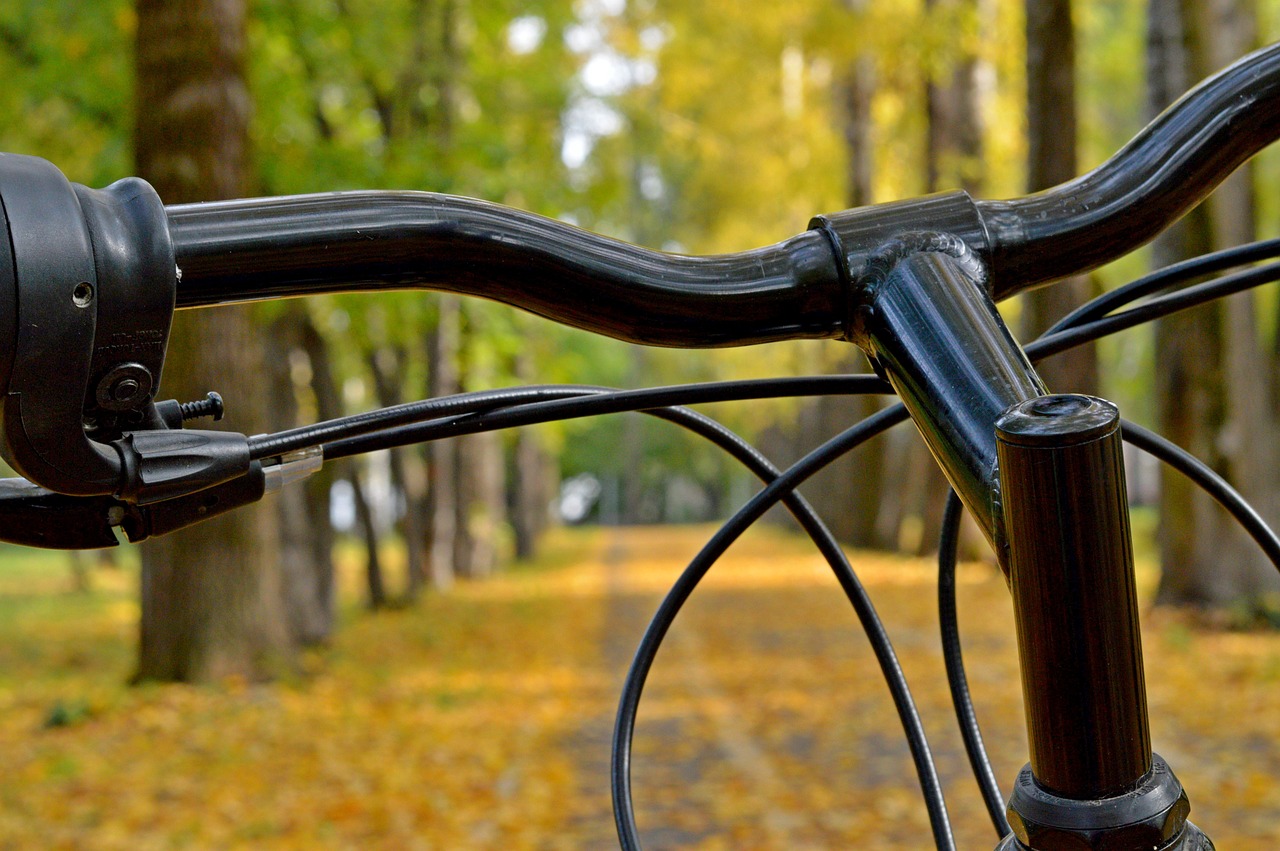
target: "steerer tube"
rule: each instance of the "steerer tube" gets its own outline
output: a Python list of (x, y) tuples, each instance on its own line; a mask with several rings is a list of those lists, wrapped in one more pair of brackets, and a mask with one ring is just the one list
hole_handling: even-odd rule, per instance
[(1129, 851), (1213, 851), (1213, 843), (1188, 820), (1190, 801), (1171, 768), (1151, 750), (1118, 414), (1112, 403), (1082, 395), (1052, 395), (1011, 406), (997, 422), (996, 432), (1003, 519), (1009, 535), (1008, 566), (1018, 634), (1031, 761), (1019, 774), (1007, 807), (1012, 834), (1000, 843), (997, 851)]
[(1129, 525), (1122, 462), (1118, 412), (1112, 404), (1084, 395), (1043, 396), (1010, 408), (996, 426), (1003, 514), (1009, 538), (1010, 585), (1014, 600), (1033, 773), (1038, 785), (1065, 798), (1088, 799), (1115, 795), (1132, 786), (1151, 770), (1152, 763)]

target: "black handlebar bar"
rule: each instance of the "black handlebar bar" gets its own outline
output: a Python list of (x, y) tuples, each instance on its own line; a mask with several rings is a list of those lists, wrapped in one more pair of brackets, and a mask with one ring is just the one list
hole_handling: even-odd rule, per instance
[(988, 249), (994, 283), (992, 294), (998, 300), (1052, 280), (1096, 268), (1143, 245), (1209, 195), (1232, 171), (1280, 137), (1280, 44), (1274, 44), (1250, 54), (1198, 85), (1173, 104), (1109, 160), (1081, 177), (1029, 197), (1007, 201), (980, 201), (976, 203), (989, 236)]
[(783, 339), (837, 337), (848, 320), (847, 280), (856, 279), (868, 254), (902, 230), (946, 231), (962, 237), (991, 270), (989, 292), (996, 299), (1101, 265), (1142, 245), (1194, 206), (1233, 170), (1280, 135), (1280, 44), (1249, 55), (1189, 92), (1107, 162), (1082, 177), (1033, 196), (1007, 201), (972, 201), (962, 193), (874, 206), (823, 218), (819, 226), (843, 248), (847, 274), (832, 268), (824, 240), (812, 232), (761, 250), (711, 257), (688, 257), (640, 248), (539, 216), (480, 201), (428, 193), (360, 192), (182, 205), (167, 208), (175, 254), (183, 275), (177, 291), (178, 307), (352, 290), (424, 287), (493, 298), (566, 323), (635, 342), (684, 347), (739, 345)]
[(806, 233), (773, 246), (731, 255), (693, 258), (640, 248), (537, 215), (478, 200), (424, 192), (349, 192), (174, 206), (166, 209), (181, 276), (177, 294), (178, 307), (350, 290), (424, 288), (497, 299), (564, 323), (633, 342), (670, 346), (720, 346), (839, 335), (843, 295), (833, 278), (830, 247), (819, 233)]

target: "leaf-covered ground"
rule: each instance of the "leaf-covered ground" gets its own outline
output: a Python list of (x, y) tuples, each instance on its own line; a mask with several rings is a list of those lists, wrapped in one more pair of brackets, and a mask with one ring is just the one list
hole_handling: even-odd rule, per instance
[[(127, 687), (136, 609), (131, 571), (96, 572), (93, 594), (68, 594), (66, 568), (5, 553), (0, 564), (0, 848), (136, 849), (199, 848), (573, 849), (616, 848), (608, 799), (608, 742), (619, 684), (636, 642), (663, 589), (710, 532), (704, 527), (561, 532), (543, 562), (377, 617), (350, 610), (332, 646), (310, 658), (296, 680), (265, 687), (230, 681), (207, 687)], [(925, 848), (931, 846), (900, 727), (854, 616), (820, 561), (797, 539), (766, 531), (748, 537), (714, 570), (673, 632), (655, 668), (636, 739), (636, 805), (648, 848)], [(1191, 791), (1194, 817), (1224, 849), (1272, 849), (1280, 838), (1280, 639), (1275, 634), (1202, 631), (1174, 613), (1147, 613), (1146, 645), (1155, 743)], [(961, 849), (992, 848), (995, 840), (966, 772), (939, 662), (931, 564), (869, 555), (855, 563), (889, 625), (929, 729)], [(960, 572), (960, 599), (971, 680), (998, 776), (1006, 786), (1026, 757), (1009, 608), (1002, 580), (986, 565), (969, 565)]]

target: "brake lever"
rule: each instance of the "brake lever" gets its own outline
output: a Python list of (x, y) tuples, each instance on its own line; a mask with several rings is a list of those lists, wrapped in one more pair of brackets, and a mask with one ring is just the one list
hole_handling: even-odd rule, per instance
[(52, 549), (91, 549), (115, 546), (119, 543), (112, 528), (123, 522), (126, 512), (124, 504), (110, 496), (76, 497), (53, 492), (20, 478), (0, 479), (0, 541), (28, 546)]
[(150, 504), (130, 503), (112, 496), (70, 496), (51, 491), (20, 478), (0, 479), (0, 541), (49, 549), (93, 549), (117, 546), (120, 542), (115, 530), (120, 528), (129, 541), (134, 543), (181, 529), (261, 499), (267, 489), (267, 476), (260, 462), (252, 462), (244, 474), (208, 488)]

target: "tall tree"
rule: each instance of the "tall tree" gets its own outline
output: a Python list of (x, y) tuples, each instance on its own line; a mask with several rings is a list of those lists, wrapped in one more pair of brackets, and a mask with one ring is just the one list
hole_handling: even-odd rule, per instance
[[(976, 51), (977, 39), (962, 41), (950, 65), (930, 76), (926, 84), (926, 191), (933, 192), (958, 188), (980, 196), (985, 181), (983, 112), (980, 94), (981, 59)], [(916, 488), (920, 521), (914, 549), (917, 554), (934, 553), (941, 532), (948, 485), (939, 467), (922, 445), (911, 456), (915, 465), (923, 461), (924, 469), (920, 474), (913, 473), (912, 481), (921, 483)], [(976, 32), (980, 24), (980, 0), (927, 0), (926, 7), (934, 16), (952, 20), (957, 32)], [(910, 543), (910, 536), (899, 536), (904, 542)]]
[[(1075, 36), (1071, 0), (1025, 0), (1026, 43), (1027, 163), (1027, 190), (1032, 193), (1074, 179), (1077, 169), (1077, 123)], [(1053, 323), (1090, 298), (1091, 288), (1088, 276), (1075, 276), (1024, 295), (1022, 305), (1022, 336), (1029, 341), (1047, 330)], [(1090, 343), (1044, 361), (1037, 368), (1049, 388), (1057, 392), (1097, 393), (1099, 387), (1096, 347)]]
[[(230, 674), (256, 679), (268, 676), (293, 651), (284, 616), (273, 529), (274, 505), (235, 512), (143, 546), (141, 637), (137, 677), (144, 679), (198, 681)], [(138, 0), (136, 43), (136, 119), (134, 135), (137, 169), (169, 203), (244, 196), (248, 187), (248, 124), (251, 106), (244, 73), (245, 11), (243, 0)], [(247, 310), (222, 308), (215, 311), (180, 314), (175, 320), (164, 383), (167, 394), (194, 399), (214, 387), (228, 399), (235, 428), (250, 434), (263, 428), (264, 393), (251, 382), (261, 365), (260, 337)]]
[[(280, 512), (279, 557), (283, 597), (291, 636), (302, 645), (321, 645), (330, 637), (334, 623), (334, 568), (332, 554), (334, 539), (330, 518), (329, 494), (334, 480), (333, 466), (329, 465), (303, 482), (286, 488), (274, 498)], [(328, 368), (323, 361), (317, 364), (309, 356), (308, 338), (316, 335), (303, 300), (291, 300), (272, 321), (266, 339), (266, 373), (271, 384), (270, 397), (274, 402), (269, 413), (269, 424), (272, 431), (288, 429), (300, 424), (298, 396), (301, 389), (313, 392), (319, 380), (314, 374), (316, 367)], [(300, 358), (312, 373), (309, 388), (298, 387), (294, 365)], [(319, 411), (321, 404), (309, 406)]]
[[(553, 478), (553, 461), (548, 452), (542, 434), (532, 427), (517, 431), (511, 452), (507, 494), (508, 514), (513, 533), (515, 556), (519, 559), (533, 558), (540, 538), (550, 524), (550, 505), (555, 486)], [(513, 372), (520, 384), (533, 384), (535, 377), (533, 360), (527, 350), (521, 350), (513, 356)]]
[[(884, 506), (882, 490), (885, 440), (876, 440), (873, 445), (861, 447), (832, 462), (812, 477), (804, 490), (807, 497), (838, 538), (856, 546), (871, 548), (893, 547), (897, 537), (883, 534), (876, 520)], [(872, 204), (874, 148), (872, 103), (876, 85), (876, 69), (872, 56), (862, 55), (851, 60), (835, 87), (847, 163), (845, 174), (848, 207)], [(803, 453), (879, 409), (879, 400), (870, 396), (821, 396), (801, 408), (795, 427), (795, 443), (786, 460), (796, 459)], [(832, 368), (845, 372), (870, 372), (866, 359), (852, 347)]]
[[(498, 567), (500, 530), (506, 519), (505, 468), (502, 437), (494, 431), (455, 438), (456, 448), (455, 525), (454, 548), (455, 569), (459, 576), (474, 579), (489, 576)], [(494, 385), (496, 363), (491, 344), (476, 345), (487, 336), (482, 312), (483, 306), (474, 301), (463, 303), (463, 326), (470, 343), (463, 348), (459, 372), (462, 389), (481, 389)]]
[[(1274, 454), (1268, 445), (1251, 444), (1250, 435), (1271, 433), (1271, 414), (1257, 400), (1264, 395), (1253, 385), (1243, 386), (1244, 374), (1265, 375), (1249, 296), (1229, 302), (1216, 302), (1161, 321), (1156, 328), (1157, 403), (1160, 425), (1165, 435), (1202, 459), (1251, 497), (1266, 496), (1267, 484), (1255, 475)], [(1162, 477), (1160, 545), (1163, 570), (1158, 599), (1170, 603), (1216, 605), (1261, 597), (1280, 588), (1275, 571), (1246, 546), (1221, 510), (1179, 476), (1165, 471)], [(1151, 0), (1148, 9), (1148, 83), (1151, 113), (1155, 113), (1252, 41), (1255, 10), (1245, 0), (1215, 0), (1206, 4), (1189, 0)], [(1247, 169), (1156, 241), (1152, 262), (1158, 267), (1253, 237), (1251, 179)]]
[[(391, 486), (397, 491), (404, 510), (397, 523), (406, 551), (406, 597), (412, 598), (426, 582), (427, 538), (425, 527), (425, 474), (420, 454), (410, 447), (397, 447), (389, 451)], [(406, 348), (397, 344), (373, 348), (369, 353), (370, 371), (373, 378), (378, 404), (385, 408), (402, 404), (401, 380), (408, 357)]]
[[(431, 581), (438, 587), (449, 587), (456, 577), (454, 557), (457, 532), (457, 515), (456, 440), (436, 440), (427, 445), (428, 471), (427, 500), (431, 518), (427, 525), (428, 543), (428, 568)], [(442, 296), (438, 301), (438, 314), (434, 326), (427, 335), (428, 397), (435, 398), (457, 392), (458, 388), (457, 362), (460, 332), (460, 308), (456, 296)]]

